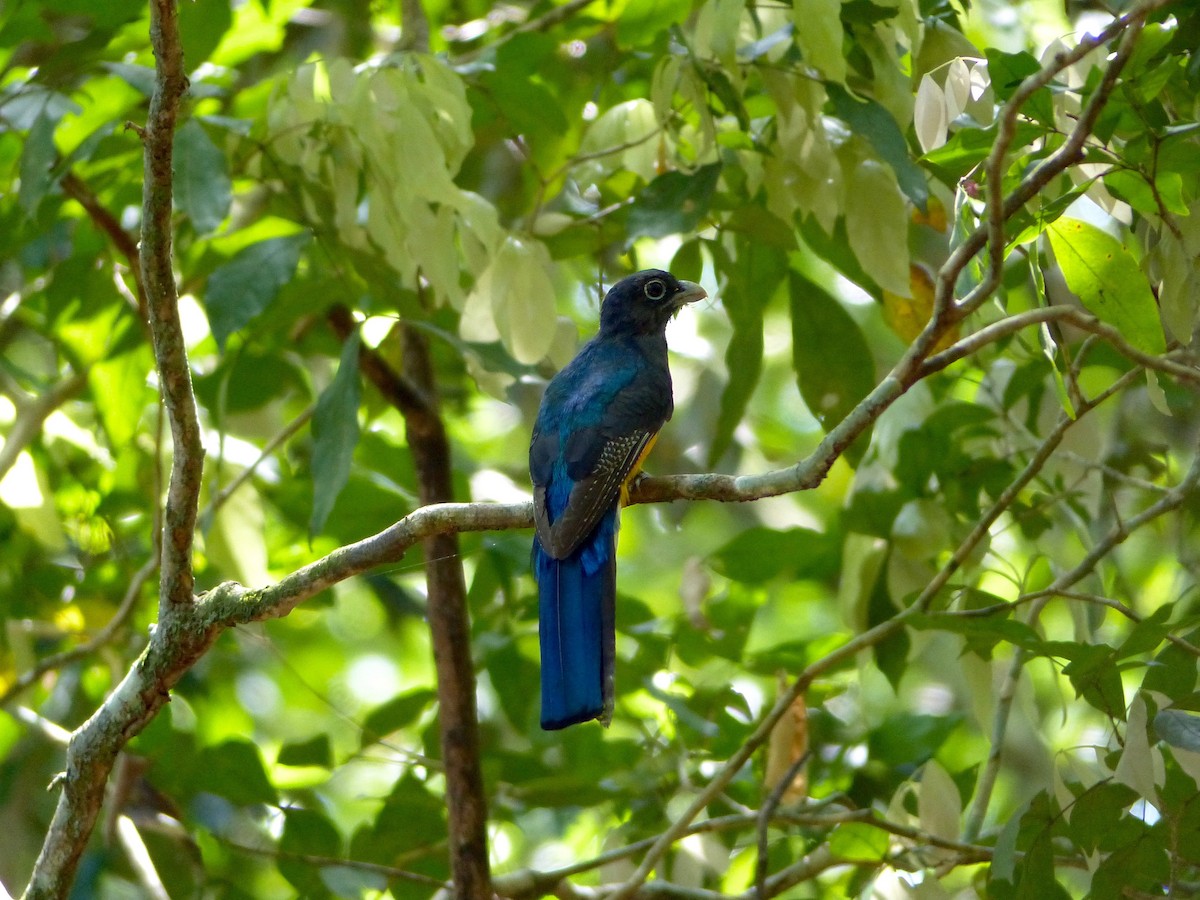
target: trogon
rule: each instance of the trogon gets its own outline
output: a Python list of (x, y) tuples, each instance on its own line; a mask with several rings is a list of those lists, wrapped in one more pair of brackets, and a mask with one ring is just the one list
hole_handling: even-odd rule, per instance
[(707, 297), (701, 286), (654, 269), (633, 274), (613, 286), (602, 300), (599, 331), (549, 383), (535, 423), (529, 451), (536, 533), (533, 549), (533, 567), (538, 586), (543, 729), (554, 730), (595, 718), (607, 724), (612, 714), (615, 641), (615, 569), (618, 508), (627, 497), (626, 489), (674, 408), (665, 331), (668, 322), (684, 305)]

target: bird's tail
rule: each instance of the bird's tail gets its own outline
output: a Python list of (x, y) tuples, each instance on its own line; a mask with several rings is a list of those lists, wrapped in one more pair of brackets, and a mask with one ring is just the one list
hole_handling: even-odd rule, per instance
[(611, 718), (613, 703), (613, 666), (615, 647), (615, 522), (602, 521), (592, 536), (565, 560), (552, 559), (535, 541), (534, 566), (539, 589), (539, 625), (542, 691), (541, 728), (555, 730), (598, 717), (606, 726)]

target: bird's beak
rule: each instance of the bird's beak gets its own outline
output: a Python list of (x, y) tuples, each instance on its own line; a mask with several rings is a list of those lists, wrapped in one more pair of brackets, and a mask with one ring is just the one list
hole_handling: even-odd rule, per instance
[(707, 293), (699, 284), (688, 281), (678, 281), (681, 289), (675, 296), (674, 301), (676, 308), (681, 308), (685, 305), (707, 298)]

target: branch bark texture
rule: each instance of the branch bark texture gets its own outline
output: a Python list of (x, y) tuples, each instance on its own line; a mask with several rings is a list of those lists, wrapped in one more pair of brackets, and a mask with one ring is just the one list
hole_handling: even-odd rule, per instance
[(25, 895), (32, 898), (66, 896), (102, 803), (107, 779), (118, 751), (151, 719), (168, 696), (168, 691), (204, 651), (220, 631), (182, 628), (172, 609), (191, 607), (194, 584), (192, 554), (203, 460), (203, 451), (178, 307), (172, 255), (172, 164), (175, 127), (187, 85), (175, 0), (151, 0), (149, 33), (156, 62), (156, 80), (143, 137), (145, 182), (143, 192), (140, 263), (162, 396), (170, 419), (174, 452), (162, 533), (159, 628), (143, 656), (95, 714), (73, 734), (66, 756), (66, 771), (58, 778), (62, 793)]
[(151, 40), (156, 62), (156, 81), (146, 126), (143, 131), (145, 180), (143, 196), (140, 263), (161, 393), (167, 410), (173, 442), (173, 456), (163, 523), (160, 587), (160, 618), (169, 617), (171, 606), (191, 603), (194, 591), (192, 554), (203, 462), (203, 450), (179, 310), (172, 255), (172, 176), (173, 144), (179, 109), (188, 84), (184, 69), (175, 0), (151, 0)]

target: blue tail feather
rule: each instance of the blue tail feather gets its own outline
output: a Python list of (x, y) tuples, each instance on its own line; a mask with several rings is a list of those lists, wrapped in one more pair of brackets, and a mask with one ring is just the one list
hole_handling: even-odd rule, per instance
[(539, 587), (539, 631), (541, 650), (542, 693), (541, 725), (548, 731), (596, 718), (607, 724), (612, 712), (615, 638), (615, 564), (616, 510), (612, 511), (580, 548), (563, 560), (551, 559), (535, 541), (534, 568)]

